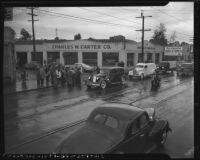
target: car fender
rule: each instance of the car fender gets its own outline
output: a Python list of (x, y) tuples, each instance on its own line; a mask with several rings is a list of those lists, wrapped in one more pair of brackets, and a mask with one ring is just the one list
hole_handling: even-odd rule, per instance
[(158, 135), (159, 134), (163, 131), (166, 130), (167, 132), (172, 131), (169, 125), (169, 122), (166, 120), (156, 120), (156, 121), (153, 126), (151, 132), (150, 130), (149, 136), (153, 136), (153, 137)]

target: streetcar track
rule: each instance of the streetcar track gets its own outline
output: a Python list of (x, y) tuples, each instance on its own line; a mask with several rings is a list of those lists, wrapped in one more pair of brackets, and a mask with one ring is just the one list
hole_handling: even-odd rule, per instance
[[(51, 129), (50, 130), (45, 132), (46, 133), (37, 137), (33, 136), (31, 137), (27, 137), (28, 140), (24, 142), (14, 146), (8, 148), (7, 150), (9, 151), (14, 149), (20, 147), (29, 143), (36, 142), (41, 139), (54, 134), (56, 133), (72, 127), (75, 126), (76, 126), (84, 122), (85, 122), (86, 118), (82, 119), (78, 121), (70, 123), (67, 124), (57, 128)], [(164, 102), (181, 93), (185, 91), (186, 89), (187, 91), (187, 88), (175, 94), (169, 96), (161, 100), (160, 101), (153, 104), (151, 104), (155, 107), (156, 105), (159, 109), (158, 105)], [(118, 100), (118, 103), (130, 104), (129, 105), (134, 103), (143, 99), (151, 96), (153, 94), (149, 94), (151, 95), (145, 96), (134, 101), (130, 103), (119, 102)], [(176, 86), (180, 86), (179, 85), (183, 84), (184, 83), (183, 82), (187, 82), (187, 80), (183, 81), (182, 82), (182, 83), (176, 84), (175, 86), (171, 86), (163, 89), (164, 90), (159, 90), (162, 92), (172, 88)], [(107, 103), (106, 101), (105, 103)]]
[[(61, 110), (65, 108), (69, 108), (75, 105), (82, 104), (80, 103), (85, 103), (89, 101), (94, 101), (98, 99), (101, 99), (106, 101), (107, 100), (111, 99), (111, 98), (123, 95), (127, 95), (133, 92), (135, 88), (136, 87), (132, 87), (130, 88), (129, 86), (129, 89), (126, 89), (115, 92), (113, 96), (113, 94), (114, 93), (107, 94), (109, 95), (100, 96), (93, 98), (89, 98), (83, 99), (74, 103), (66, 105), (54, 106), (54, 108), (41, 112), (37, 113), (29, 114), (26, 115), (13, 118), (14, 119), (18, 120), (31, 118), (37, 116), (48, 113), (58, 110)], [(158, 91), (161, 92), (162, 92), (173, 87), (180, 85), (183, 83), (188, 81), (187, 79), (185, 80), (180, 82), (180, 83), (164, 88), (160, 87), (162, 88)], [(136, 100), (131, 102), (132, 103), (134, 103), (135, 102), (143, 99), (153, 95), (154, 94), (150, 92), (150, 94), (148, 94), (137, 99)], [(63, 101), (68, 99), (62, 99), (64, 100), (60, 100)], [(125, 92), (126, 93), (121, 93), (121, 92)], [(137, 91), (136, 89), (135, 91)]]

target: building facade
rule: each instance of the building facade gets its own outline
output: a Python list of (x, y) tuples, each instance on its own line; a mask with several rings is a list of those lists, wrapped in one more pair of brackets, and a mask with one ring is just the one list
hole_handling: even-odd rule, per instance
[[(51, 63), (52, 62), (57, 62), (64, 65), (71, 65), (75, 63), (84, 63), (90, 65), (98, 65), (99, 67), (110, 66), (115, 66), (118, 62), (123, 61), (126, 67), (130, 67), (134, 66), (141, 61), (141, 44), (131, 40), (124, 39), (120, 40), (110, 39), (91, 39), (78, 40), (36, 40), (36, 53), (33, 53), (33, 48), (32, 41), (16, 41), (15, 46), (15, 54), (18, 65), (23, 65), (32, 61), (36, 61), (42, 65)], [(162, 60), (162, 56), (164, 51), (164, 47), (153, 44), (145, 40), (144, 45), (144, 61), (158, 63)]]
[(8, 84), (15, 83), (16, 79), (16, 68), (15, 57), (15, 53), (14, 49), (15, 45), (14, 41), (15, 37), (15, 33), (13, 29), (9, 27), (4, 27), (4, 44), (3, 61), (3, 78), (4, 83)]

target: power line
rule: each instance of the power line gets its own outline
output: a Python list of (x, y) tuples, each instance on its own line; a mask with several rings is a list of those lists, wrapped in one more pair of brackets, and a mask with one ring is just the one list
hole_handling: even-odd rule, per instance
[[(188, 37), (188, 36), (192, 36), (190, 35), (184, 34), (176, 31), (177, 35), (178, 34), (184, 35)], [(122, 11), (123, 10), (131, 12), (130, 11), (129, 9), (123, 9), (122, 7)], [(155, 26), (148, 25), (147, 26), (153, 27)], [(157, 19), (153, 18), (154, 19), (157, 21), (159, 21)], [(168, 28), (168, 30), (169, 30), (169, 29)], [(172, 30), (171, 29), (171, 31), (172, 31)]]
[(117, 17), (107, 14), (97, 11), (95, 11), (93, 10), (80, 7), (78, 8), (89, 11), (94, 12), (101, 15), (105, 15), (111, 17), (121, 20), (133, 23), (141, 24), (139, 23), (135, 22), (125, 19), (124, 19)]

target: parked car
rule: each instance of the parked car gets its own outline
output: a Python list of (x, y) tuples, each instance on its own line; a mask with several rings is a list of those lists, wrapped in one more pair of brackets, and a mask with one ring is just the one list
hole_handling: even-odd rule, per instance
[(33, 70), (38, 68), (42, 65), (36, 61), (32, 61), (32, 62), (25, 64), (25, 68), (28, 69), (29, 69)]
[(108, 85), (119, 84), (123, 84), (125, 83), (125, 79), (124, 68), (122, 67), (104, 67), (100, 69), (100, 73), (98, 74), (94, 74), (89, 76), (87, 81), (86, 82), (87, 87), (89, 88), (94, 87), (98, 87), (98, 86), (102, 88), (103, 89), (105, 89)]
[(182, 63), (177, 69), (177, 76), (184, 76), (182, 75), (188, 76), (192, 76), (194, 72), (194, 64), (192, 63)]
[(156, 71), (157, 73), (166, 74), (168, 71), (173, 72), (173, 70), (174, 69), (170, 68), (170, 63), (166, 61), (162, 61), (162, 63), (161, 61), (156, 69)]
[(132, 79), (134, 77), (140, 77), (140, 79), (144, 79), (146, 77), (151, 75), (155, 73), (156, 67), (155, 63), (140, 63), (136, 64), (136, 65), (135, 69), (131, 70), (130, 69), (128, 76), (129, 74), (129, 79)]
[(100, 106), (96, 108), (91, 112), (84, 125), (68, 137), (56, 148), (55, 153), (62, 154), (103, 154), (107, 153), (112, 154), (127, 153), (144, 153), (151, 146), (155, 144), (162, 146), (166, 141), (168, 132), (171, 131), (169, 124), (167, 120), (160, 119), (155, 117), (155, 110), (152, 108), (141, 109), (127, 104), (112, 103), (108, 103)]
[(74, 67), (82, 68), (81, 69), (82, 72), (86, 72), (89, 73), (90, 71), (90, 73), (96, 70), (96, 67), (90, 66), (86, 64), (82, 63), (76, 63), (75, 62)]

